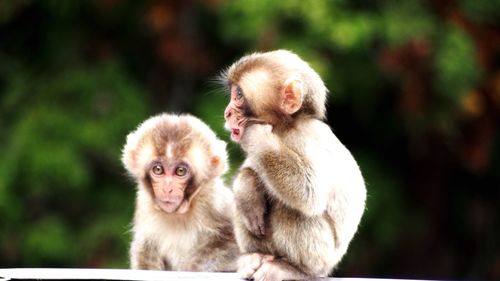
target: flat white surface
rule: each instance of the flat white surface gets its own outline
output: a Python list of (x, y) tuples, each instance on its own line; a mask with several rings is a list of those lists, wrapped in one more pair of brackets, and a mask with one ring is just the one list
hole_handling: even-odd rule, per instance
[[(219, 280), (223, 281), (230, 280), (241, 280), (237, 273), (231, 272), (227, 273), (213, 272), (185, 272), (163, 271), (142, 270), (120, 269), (81, 269), (59, 268), (0, 268), (0, 281), (22, 279), (51, 280), (79, 280), (83, 279), (92, 280), (142, 280), (146, 281), (157, 280), (178, 280), (182, 281), (189, 280)], [(382, 279), (360, 278), (318, 278), (313, 280), (350, 281), (388, 281), (405, 280), (403, 279)]]
[(10, 269), (0, 269), (0, 281), (3, 278), (7, 280), (12, 279), (43, 279), (76, 280), (80, 279), (131, 280), (239, 280), (237, 273), (216, 273), (194, 272), (181, 272), (163, 271), (141, 270), (117, 269), (79, 269), (57, 268), (12, 268)]

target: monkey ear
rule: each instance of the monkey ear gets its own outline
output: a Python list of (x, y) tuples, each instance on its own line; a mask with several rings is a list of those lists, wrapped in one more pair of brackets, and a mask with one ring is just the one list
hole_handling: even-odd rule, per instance
[(221, 158), (219, 157), (221, 156), (212, 156), (210, 159), (210, 164), (213, 170), (213, 174), (214, 172), (215, 176), (219, 176), (223, 174), (226, 170), (225, 164)]
[(303, 96), (303, 92), (302, 81), (296, 78), (290, 78), (285, 81), (282, 94), (281, 92), (281, 103), (280, 107), (283, 112), (289, 115), (292, 115), (300, 109), (302, 105)]
[(226, 144), (225, 142), (221, 140), (217, 140), (213, 148), (214, 150), (214, 154), (210, 159), (210, 163), (211, 167), (215, 172), (216, 175), (219, 176), (223, 174), (227, 171), (227, 159)]
[(138, 163), (137, 165), (138, 160), (137, 151), (137, 135), (134, 133), (129, 133), (131, 134), (127, 135), (127, 140), (125, 145), (122, 150), (122, 162), (127, 171), (131, 174), (135, 176), (137, 172), (138, 168)]
[(213, 168), (218, 168), (221, 164), (221, 160), (219, 156), (212, 156), (210, 160), (210, 162)]

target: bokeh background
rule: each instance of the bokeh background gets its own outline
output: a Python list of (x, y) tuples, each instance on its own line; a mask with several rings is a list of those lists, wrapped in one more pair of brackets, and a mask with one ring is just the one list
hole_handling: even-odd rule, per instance
[[(127, 268), (130, 223), (134, 206), (134, 184), (126, 175), (120, 161), (120, 153), (126, 134), (149, 116), (166, 111), (192, 113), (205, 121), (226, 141), (222, 115), (227, 98), (215, 81), (221, 70), (243, 55), (251, 52), (283, 48), (295, 51), (319, 72), (331, 92), (328, 107), (328, 124), (358, 160), (366, 179), (369, 194), (366, 212), (350, 250), (336, 272), (335, 276), (448, 279), (500, 280), (500, 145), (499, 124), (500, 102), (500, 0), (403, 0), (353, 1), (343, 0), (231, 1), (227, 0), (187, 1), (163, 0), (141, 1), (113, 0), (0, 0), (0, 267), (74, 267)], [(228, 184), (242, 159), (239, 147), (229, 144), (232, 168), (227, 176)]]

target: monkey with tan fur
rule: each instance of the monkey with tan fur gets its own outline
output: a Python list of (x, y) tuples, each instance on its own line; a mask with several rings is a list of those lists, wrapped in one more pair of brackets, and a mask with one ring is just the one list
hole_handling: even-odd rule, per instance
[(333, 133), (325, 121), (327, 90), (318, 74), (305, 62), (290, 51), (279, 50), (271, 52), (250, 54), (237, 61), (223, 74), (223, 79), (229, 87), (230, 101), (225, 111), (226, 128), (231, 131), (231, 139), (239, 144), (247, 156), (233, 184), (236, 202), (234, 226), (237, 243), (242, 254), (238, 261), (238, 271), (242, 277), (263, 280), (301, 279), (328, 276), (346, 252), (349, 244), (355, 233), (365, 208), (366, 190), (360, 169), (351, 154)]
[(132, 269), (143, 269), (189, 271), (235, 271), (236, 261), (239, 251), (235, 241), (231, 219), (231, 211), (233, 207), (233, 196), (230, 190), (224, 186), (221, 176), (227, 170), (227, 156), (224, 142), (218, 139), (208, 126), (195, 117), (188, 115), (161, 114), (145, 121), (133, 132), (128, 135), (126, 144), (123, 149), (122, 161), (128, 172), (137, 182), (136, 208), (133, 223), (133, 239), (130, 250), (130, 260)]

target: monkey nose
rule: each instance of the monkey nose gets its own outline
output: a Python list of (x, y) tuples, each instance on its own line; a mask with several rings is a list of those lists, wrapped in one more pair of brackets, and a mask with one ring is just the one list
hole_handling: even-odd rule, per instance
[(171, 184), (167, 183), (165, 183), (165, 186), (164, 184), (162, 191), (163, 189), (164, 194), (171, 194), (173, 191), (173, 186)]
[(232, 111), (229, 107), (226, 109), (224, 114), (226, 119), (230, 117), (232, 115)]

